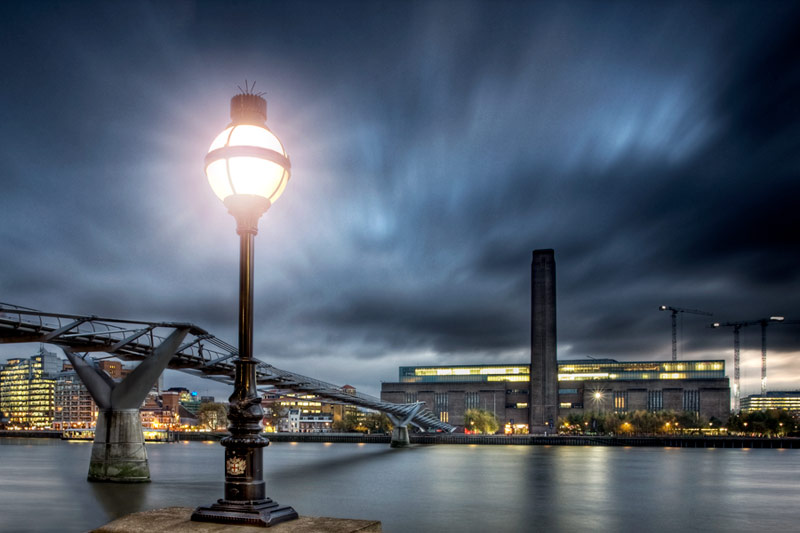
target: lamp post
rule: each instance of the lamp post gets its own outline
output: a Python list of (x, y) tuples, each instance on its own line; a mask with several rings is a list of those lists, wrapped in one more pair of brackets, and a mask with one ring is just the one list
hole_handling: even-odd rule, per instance
[(265, 495), (262, 452), (270, 441), (261, 434), (263, 413), (256, 383), (256, 363), (253, 359), (253, 288), (254, 238), (258, 230), (258, 220), (280, 196), (289, 180), (290, 172), (289, 158), (279, 140), (266, 126), (266, 101), (249, 89), (231, 99), (231, 124), (214, 139), (205, 160), (205, 171), (212, 189), (235, 218), (240, 239), (240, 268), (238, 334), (238, 356), (235, 362), (235, 379), (233, 392), (229, 399), (229, 434), (220, 442), (225, 448), (225, 477), (224, 498), (209, 506), (198, 507), (190, 518), (195, 521), (248, 524), (267, 527), (299, 517), (293, 508), (279, 505)]

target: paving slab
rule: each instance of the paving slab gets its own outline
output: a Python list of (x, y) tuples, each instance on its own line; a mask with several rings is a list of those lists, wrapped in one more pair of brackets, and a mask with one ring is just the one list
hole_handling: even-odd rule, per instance
[(171, 507), (130, 514), (91, 531), (91, 533), (194, 533), (221, 532), (252, 533), (269, 531), (273, 533), (381, 533), (381, 521), (302, 516), (295, 520), (281, 523), (268, 528), (245, 525), (233, 525), (190, 521), (190, 517), (194, 509), (186, 507)]

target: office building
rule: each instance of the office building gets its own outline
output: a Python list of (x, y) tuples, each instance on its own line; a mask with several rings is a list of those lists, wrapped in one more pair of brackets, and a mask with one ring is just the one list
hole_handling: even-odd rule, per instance
[[(293, 411), (298, 411), (298, 417), (308, 418), (309, 427), (314, 416), (323, 416), (323, 422), (329, 420), (331, 422), (340, 421), (346, 413), (355, 413), (358, 409), (354, 406), (331, 402), (313, 395), (292, 393), (288, 391), (274, 390), (264, 394), (263, 402), (262, 404), (268, 415), (272, 414), (281, 415), (285, 418)], [(356, 389), (348, 384), (341, 388), (347, 394), (356, 394)], [(279, 429), (285, 425), (276, 424)], [(297, 424), (301, 423), (298, 418)]]
[(300, 409), (289, 409), (286, 417), (281, 420), (278, 427), (279, 431), (285, 432), (302, 433), (327, 433), (331, 431), (334, 416), (330, 413), (316, 413), (318, 414), (305, 413)]
[(740, 408), (742, 412), (766, 411), (771, 409), (786, 410), (795, 413), (800, 413), (800, 390), (796, 391), (768, 391), (765, 396), (757, 395), (751, 395), (741, 400)]
[(54, 416), (54, 394), (57, 375), (62, 367), (62, 362), (56, 355), (40, 347), (39, 354), (29, 358), (13, 358), (0, 365), (0, 411), (4, 412), (9, 419), (8, 425), (12, 427), (33, 428), (47, 428), (52, 427)]
[(95, 427), (98, 413), (98, 409), (88, 390), (83, 384), (78, 376), (69, 363), (64, 362), (62, 371), (57, 375), (54, 392), (54, 410), (53, 429), (59, 430), (72, 429), (85, 429)]

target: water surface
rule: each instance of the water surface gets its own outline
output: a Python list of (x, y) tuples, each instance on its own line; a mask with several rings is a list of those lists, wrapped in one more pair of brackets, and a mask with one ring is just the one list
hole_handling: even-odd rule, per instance
[[(394, 451), (384, 444), (273, 443), (264, 451), (267, 494), (280, 503), (292, 505), (300, 514), (382, 520), (384, 532), (603, 531), (637, 532), (646, 531), (795, 531), (800, 518), (800, 450), (701, 449), (521, 446), (434, 445)], [(223, 494), (223, 448), (217, 443), (148, 443), (152, 483), (127, 485), (87, 483), (86, 479), (91, 443), (53, 440), (0, 438), (0, 532), (86, 531), (130, 512), (169, 506), (193, 507), (212, 503)]]

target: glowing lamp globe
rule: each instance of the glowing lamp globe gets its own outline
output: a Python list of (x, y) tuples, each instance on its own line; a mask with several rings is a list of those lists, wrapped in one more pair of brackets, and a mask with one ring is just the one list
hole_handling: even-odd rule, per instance
[(234, 96), (231, 101), (231, 124), (213, 140), (205, 159), (205, 173), (214, 192), (225, 204), (232, 213), (245, 206), (264, 212), (280, 197), (290, 178), (290, 161), (282, 143), (266, 126), (266, 102), (260, 95), (247, 93)]

